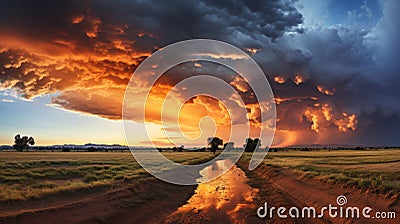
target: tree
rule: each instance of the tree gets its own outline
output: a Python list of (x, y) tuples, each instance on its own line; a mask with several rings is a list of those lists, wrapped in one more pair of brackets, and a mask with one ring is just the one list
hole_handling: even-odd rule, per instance
[(254, 152), (256, 148), (261, 146), (261, 140), (259, 138), (255, 138), (254, 140), (250, 138), (248, 138), (246, 139), (245, 150), (247, 152)]
[(35, 143), (34, 138), (32, 137), (24, 136), (21, 138), (20, 134), (17, 134), (14, 138), (14, 144), (13, 146), (16, 150), (21, 152), (22, 151), (25, 149), (29, 149), (29, 145), (34, 145)]
[(212, 146), (211, 147), (211, 151), (215, 154), (216, 150), (218, 150), (219, 146), (222, 146), (223, 144), (223, 140), (217, 137), (210, 137), (206, 140), (208, 141), (208, 145)]

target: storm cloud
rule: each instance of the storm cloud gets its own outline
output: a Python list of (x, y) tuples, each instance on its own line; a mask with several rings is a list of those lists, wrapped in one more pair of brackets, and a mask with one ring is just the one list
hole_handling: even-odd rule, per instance
[[(262, 68), (271, 84), (277, 101), (278, 131), (275, 145), (322, 143), (368, 144), (373, 145), (400, 144), (394, 135), (388, 135), (384, 138), (372, 137), (385, 132), (395, 133), (399, 131), (400, 116), (399, 67), (399, 16), (395, 9), (400, 7), (398, 1), (382, 1), (383, 17), (371, 28), (354, 28), (341, 24), (324, 27), (305, 27), (303, 23), (304, 17), (296, 8), (293, 1), (194, 1), (70, 1), (17, 1), (4, 2), (0, 10), (0, 89), (14, 89), (24, 98), (29, 99), (48, 94), (55, 94), (52, 103), (66, 109), (96, 115), (110, 119), (120, 119), (124, 91), (132, 73), (141, 62), (159, 48), (178, 41), (195, 38), (207, 38), (224, 41), (249, 52)], [(171, 76), (163, 83), (174, 85), (176, 77)], [(249, 91), (243, 91), (242, 96), (250, 103)], [(297, 136), (293, 142), (288, 141), (290, 133)]]

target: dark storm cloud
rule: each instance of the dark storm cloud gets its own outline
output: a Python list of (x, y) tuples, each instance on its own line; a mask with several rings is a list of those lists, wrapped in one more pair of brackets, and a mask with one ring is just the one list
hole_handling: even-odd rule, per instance
[(93, 48), (93, 41), (85, 37), (96, 34), (97, 41), (107, 42), (109, 36), (121, 30), (130, 40), (134, 40), (133, 46), (140, 51), (147, 51), (181, 40), (197, 38), (223, 39), (231, 43), (250, 48), (263, 46), (266, 41), (280, 37), (287, 31), (293, 31), (300, 30), (296, 27), (302, 23), (303, 18), (290, 1), (266, 1), (262, 2), (254, 0), (248, 1), (199, 1), (195, 0), (181, 1), (83, 1), (16, 1), (5, 2), (0, 10), (0, 26), (2, 31), (12, 35), (24, 36), (29, 40), (45, 41), (66, 40), (74, 43), (80, 50)]
[[(227, 41), (245, 48), (260, 47), (264, 44), (281, 36), (287, 31), (294, 31), (302, 21), (302, 16), (293, 6), (290, 1), (269, 1), (260, 3), (259, 1), (238, 1), (226, 2), (204, 1), (71, 1), (4, 1), (0, 9), (1, 61), (1, 88), (13, 88), (18, 90), (27, 98), (60, 91), (60, 95), (53, 102), (69, 109), (91, 113), (101, 114), (87, 105), (98, 105), (97, 98), (87, 94), (87, 88), (99, 91), (110, 85), (126, 84), (136, 65), (156, 49), (177, 41), (193, 38), (210, 38)], [(113, 94), (99, 94), (108, 101), (112, 101)], [(124, 88), (121, 86), (119, 93), (122, 97)], [(109, 116), (116, 117), (114, 112)]]
[(156, 34), (161, 40), (174, 41), (192, 38), (231, 38), (232, 41), (238, 41), (244, 43), (236, 38), (252, 40), (250, 44), (254, 45), (259, 36), (266, 36), (273, 39), (283, 35), (284, 32), (290, 30), (296, 30), (297, 25), (301, 24), (303, 19), (301, 14), (294, 7), (291, 1), (265, 1), (261, 2), (256, 0), (244, 1), (199, 1), (195, 0), (183, 1), (136, 1), (124, 2), (96, 1), (93, 5), (93, 9), (105, 15), (112, 15), (118, 21), (130, 24), (137, 30)]
[[(400, 6), (398, 1), (383, 1), (384, 17), (378, 21), (377, 25), (370, 30), (360, 29), (350, 29), (343, 25), (339, 25), (323, 28), (310, 29), (300, 35), (287, 35), (278, 39), (276, 43), (269, 45), (271, 50), (257, 53), (255, 57), (272, 81), (275, 76), (279, 76), (286, 80), (285, 84), (272, 83), (276, 97), (286, 99), (278, 109), (278, 113), (284, 122), (280, 126), (285, 129), (296, 129), (296, 120), (303, 115), (299, 111), (315, 107), (306, 96), (315, 96), (317, 105), (328, 103), (334, 112), (352, 114), (357, 114), (357, 128), (352, 139), (347, 140), (350, 144), (395, 145), (400, 143), (393, 133), (398, 133), (400, 128), (399, 124), (400, 116), (400, 93), (398, 89), (400, 82), (398, 57), (400, 58), (399, 44), (400, 32), (398, 28), (399, 15), (395, 12)], [(306, 81), (298, 86), (294, 85), (292, 80), (299, 74), (305, 77)], [(323, 90), (331, 90), (331, 94), (323, 94)], [(391, 133), (382, 138), (378, 137), (384, 133)], [(296, 112), (287, 113), (288, 109)], [(317, 91), (320, 86), (321, 94)], [(340, 126), (343, 122), (336, 122)], [(289, 121), (293, 121), (291, 125)]]
[[(278, 127), (287, 130), (298, 129), (311, 131), (310, 126), (320, 131), (329, 130), (352, 132), (356, 137), (347, 143), (361, 143), (363, 138), (373, 139), (367, 144), (380, 144), (396, 142), (389, 139), (381, 140), (370, 137), (370, 133), (399, 132), (400, 98), (399, 53), (399, 15), (396, 11), (400, 6), (398, 1), (383, 1), (384, 16), (372, 30), (350, 29), (343, 25), (301, 29), (303, 18), (290, 1), (214, 1), (210, 0), (166, 1), (110, 1), (106, 0), (92, 1), (16, 1), (3, 2), (0, 12), (0, 87), (19, 89), (26, 99), (47, 93), (61, 92), (52, 102), (64, 108), (93, 114), (118, 120), (125, 86), (137, 65), (146, 57), (159, 48), (177, 41), (195, 38), (209, 38), (228, 42), (243, 49), (252, 48), (260, 50), (253, 55), (270, 80), (275, 95), (281, 102), (278, 106)], [(176, 83), (176, 77), (166, 75), (166, 83)], [(357, 118), (357, 129), (353, 132), (354, 121), (349, 118), (354, 114)], [(285, 83), (277, 84), (274, 79), (278, 75)], [(244, 99), (250, 99), (249, 92), (243, 92)], [(103, 108), (103, 102), (108, 102), (108, 108)], [(296, 76), (300, 76), (303, 82), (296, 81)], [(396, 120), (390, 123), (388, 118)]]

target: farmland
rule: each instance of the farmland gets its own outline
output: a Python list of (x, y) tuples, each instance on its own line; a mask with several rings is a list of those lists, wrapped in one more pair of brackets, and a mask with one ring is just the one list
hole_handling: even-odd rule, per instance
[(397, 196), (400, 192), (400, 150), (375, 150), (361, 151), (351, 150), (331, 151), (323, 150), (325, 151), (301, 152), (297, 151), (285, 152), (270, 152), (264, 162), (265, 165), (277, 168), (289, 169), (298, 174), (317, 179), (326, 182), (334, 184), (342, 184), (351, 187), (355, 187), (364, 191), (368, 190), (376, 193), (380, 193)]
[[(102, 191), (108, 189), (115, 189), (119, 187), (124, 186), (126, 182), (139, 181), (150, 176), (134, 159), (132, 155), (128, 152), (118, 153), (80, 152), (76, 153), (54, 152), (25, 152), (21, 153), (11, 152), (2, 152), (0, 158), (0, 202), (32, 199), (54, 194), (81, 191)], [(184, 164), (196, 163), (213, 158), (213, 155), (206, 153), (164, 153), (167, 157), (176, 162)]]
[[(237, 165), (242, 171), (236, 168), (230, 173), (232, 182), (229, 175), (209, 183), (205, 183), (200, 186), (182, 186), (170, 184), (160, 181), (150, 175), (137, 163), (129, 152), (0, 152), (0, 223), (104, 223), (161, 222), (167, 220), (172, 223), (179, 222), (185, 223), (185, 219), (207, 222), (206, 213), (218, 217), (213, 206), (225, 204), (224, 209), (236, 208), (233, 202), (240, 203), (243, 210), (239, 209), (237, 213), (231, 211), (225, 221), (232, 217), (243, 220), (249, 220), (253, 223), (264, 223), (265, 221), (256, 217), (255, 210), (266, 201), (277, 206), (300, 206), (311, 205), (318, 206), (334, 203), (338, 195), (345, 194), (353, 205), (364, 206), (371, 206), (376, 210), (399, 212), (400, 150), (338, 150), (298, 151), (294, 150), (275, 152), (270, 152), (259, 167), (252, 171), (247, 169), (251, 153), (245, 153)], [(198, 164), (210, 160), (216, 156), (209, 152), (163, 152), (164, 156), (182, 164)], [(239, 196), (244, 188), (252, 197), (243, 202)], [(238, 185), (237, 175), (247, 175), (239, 180), (243, 182)], [(159, 211), (155, 215), (150, 211)], [(345, 222), (339, 219), (333, 222)], [(301, 220), (306, 223), (311, 220)]]

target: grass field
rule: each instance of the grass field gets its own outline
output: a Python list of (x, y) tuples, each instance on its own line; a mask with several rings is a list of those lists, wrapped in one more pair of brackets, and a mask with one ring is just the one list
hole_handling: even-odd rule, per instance
[[(67, 152), (0, 152), (0, 202), (31, 199), (62, 193), (81, 191), (88, 192), (119, 188), (120, 186), (132, 181), (139, 181), (151, 176), (134, 160), (130, 152)], [(188, 153), (180, 152), (168, 153), (162, 153), (172, 160), (184, 164), (193, 164), (212, 159), (215, 156), (210, 153), (198, 152)]]
[[(129, 152), (120, 153), (116, 152), (102, 152), (98, 153), (92, 152), (21, 152), (0, 152), (0, 202), (38, 198), (66, 192), (85, 191), (99, 191), (118, 188), (128, 182), (144, 180), (150, 176), (133, 158)], [(398, 196), (400, 191), (400, 150), (356, 151), (352, 150), (336, 151), (324, 151), (304, 152), (300, 151), (270, 152), (263, 162), (268, 166), (289, 169), (306, 176), (315, 178), (330, 183), (341, 184), (375, 192)], [(208, 152), (168, 152), (163, 154), (174, 161), (185, 164), (191, 164), (200, 163), (211, 159), (215, 156)], [(245, 154), (244, 159), (248, 160), (252, 154)]]
[(309, 152), (298, 151), (278, 152), (270, 152), (264, 162), (265, 165), (281, 168), (287, 168), (306, 176), (315, 178), (329, 183), (342, 184), (346, 186), (356, 187), (362, 190), (385, 194), (398, 196), (400, 192), (400, 150), (374, 150), (362, 151), (350, 150), (332, 151), (322, 150)]
[[(191, 220), (211, 213), (223, 203), (231, 214), (232, 219), (252, 220), (251, 223), (265, 223), (264, 219), (257, 219), (254, 215), (255, 209), (268, 201), (272, 205), (289, 207), (294, 206), (322, 206), (335, 202), (337, 196), (344, 194), (352, 204), (360, 207), (371, 206), (377, 211), (400, 211), (399, 197), (400, 187), (400, 150), (375, 150), (361, 151), (351, 150), (329, 151), (325, 150), (315, 151), (290, 151), (270, 152), (258, 168), (251, 171), (247, 169), (252, 153), (246, 153), (237, 165), (247, 177), (244, 187), (236, 187), (240, 184), (233, 179), (241, 174), (236, 166), (235, 176), (216, 179), (211, 185), (185, 186), (171, 184), (158, 180), (142, 169), (129, 152), (0, 152), (0, 223), (133, 223), (159, 222), (171, 218), (179, 223), (183, 220)], [(183, 164), (198, 164), (212, 159), (215, 155), (210, 152), (162, 152), (166, 157)], [(190, 209), (182, 213), (175, 213), (182, 206), (186, 206), (191, 197), (200, 199), (198, 203), (202, 205), (209, 204), (200, 211)], [(241, 197), (246, 186), (252, 192), (251, 197)], [(334, 223), (340, 223), (344, 220), (333, 220)], [(271, 222), (278, 222), (282, 220), (275, 219)]]

